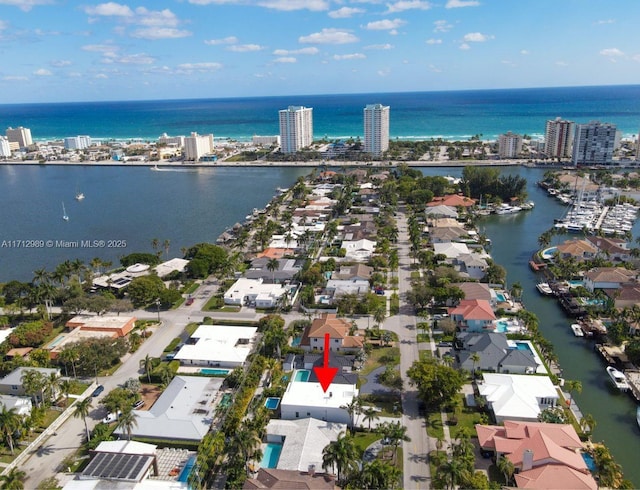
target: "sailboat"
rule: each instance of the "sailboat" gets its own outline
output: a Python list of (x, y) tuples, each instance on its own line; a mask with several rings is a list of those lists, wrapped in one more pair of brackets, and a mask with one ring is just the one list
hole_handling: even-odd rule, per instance
[(62, 205), (63, 213), (62, 219), (66, 221), (70, 220), (69, 219), (69, 216), (67, 215), (65, 207), (63, 201)]

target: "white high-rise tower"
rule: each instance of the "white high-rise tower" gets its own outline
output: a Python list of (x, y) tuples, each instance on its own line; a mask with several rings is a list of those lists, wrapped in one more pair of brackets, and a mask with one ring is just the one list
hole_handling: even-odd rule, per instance
[(612, 163), (613, 153), (615, 148), (617, 128), (614, 124), (592, 121), (586, 124), (576, 124), (573, 146), (572, 163), (575, 165), (604, 165)]
[(313, 117), (312, 113), (313, 109), (300, 106), (289, 106), (288, 109), (280, 110), (279, 113), (280, 138), (281, 142), (281, 151), (284, 153), (294, 153), (303, 148), (310, 146), (313, 141)]
[(389, 148), (389, 121), (390, 107), (379, 104), (368, 104), (364, 110), (364, 140), (363, 151), (377, 157), (381, 156)]

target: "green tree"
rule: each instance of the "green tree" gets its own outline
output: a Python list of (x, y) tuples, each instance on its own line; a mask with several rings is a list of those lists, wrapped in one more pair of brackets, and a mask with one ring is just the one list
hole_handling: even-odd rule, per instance
[(498, 470), (502, 473), (505, 479), (505, 485), (509, 486), (512, 477), (515, 471), (515, 467), (513, 463), (504, 454), (497, 460), (497, 466)]
[(13, 490), (20, 490), (24, 489), (24, 482), (27, 476), (25, 472), (16, 467), (14, 467), (5, 475), (0, 476), (0, 489)]
[(9, 448), (12, 455), (14, 454), (14, 435), (20, 426), (21, 422), (21, 416), (17, 413), (15, 408), (8, 409), (3, 404), (0, 410), (0, 432)]
[(89, 397), (83, 399), (76, 402), (75, 407), (73, 414), (74, 418), (82, 418), (85, 426), (86, 436), (88, 442), (90, 439), (90, 434), (86, 418), (89, 414), (91, 410), (92, 406), (92, 399)]
[(462, 387), (465, 381), (464, 375), (459, 371), (450, 367), (439, 364), (435, 358), (428, 358), (419, 361), (415, 361), (407, 373), (413, 385), (417, 387), (421, 398), (428, 405), (434, 408), (440, 408), (449, 403), (454, 399)]
[(359, 458), (358, 451), (352, 437), (342, 431), (336, 440), (328, 444), (323, 450), (323, 460), (322, 465), (325, 470), (331, 468), (336, 470), (339, 483), (344, 475), (343, 472), (349, 472), (356, 469)]
[(126, 410), (123, 410), (117, 422), (116, 428), (126, 432), (128, 440), (131, 440), (132, 431), (137, 425), (137, 415), (133, 410), (130, 405)]
[(140, 359), (140, 364), (144, 370), (147, 377), (148, 383), (151, 383), (151, 371), (152, 373), (154, 367), (154, 363), (153, 358), (151, 358), (148, 353), (144, 359)]
[(364, 422), (368, 422), (368, 430), (371, 431), (371, 425), (372, 421), (378, 420), (380, 417), (378, 411), (373, 407), (366, 407), (362, 412), (364, 416), (363, 419)]
[(162, 293), (166, 289), (162, 280), (158, 276), (152, 275), (147, 275), (134, 278), (127, 288), (127, 292), (135, 307), (140, 307), (148, 305), (159, 299)]
[(270, 258), (267, 262), (266, 267), (271, 273), (272, 271), (272, 282), (275, 283), (275, 273), (279, 268), (280, 263), (279, 262), (276, 258)]

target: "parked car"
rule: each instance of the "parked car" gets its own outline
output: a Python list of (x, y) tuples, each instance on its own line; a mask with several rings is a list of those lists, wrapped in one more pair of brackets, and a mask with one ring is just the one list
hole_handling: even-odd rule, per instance
[(144, 406), (145, 404), (144, 400), (137, 400), (133, 405), (133, 409), (138, 409)]
[(91, 397), (96, 397), (100, 395), (104, 390), (105, 389), (103, 385), (98, 385), (92, 393)]
[(441, 320), (449, 316), (448, 314), (435, 314), (431, 317), (435, 320)]
[(116, 421), (119, 417), (121, 415), (121, 411), (119, 409), (116, 413), (111, 412), (107, 414), (107, 415), (102, 421), (102, 423), (107, 424), (109, 424)]
[(448, 342), (442, 341), (437, 344), (438, 347), (452, 347), (453, 345), (453, 343), (452, 342)]

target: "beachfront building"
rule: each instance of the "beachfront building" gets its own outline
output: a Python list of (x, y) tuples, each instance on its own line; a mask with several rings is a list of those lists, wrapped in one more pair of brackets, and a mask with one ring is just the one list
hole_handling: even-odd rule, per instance
[(616, 144), (616, 137), (617, 129), (614, 124), (592, 121), (586, 124), (577, 124), (575, 128), (572, 157), (572, 165), (607, 165), (612, 164), (613, 154)]
[(15, 143), (17, 147), (16, 149), (27, 148), (33, 144), (33, 142), (30, 129), (21, 126), (17, 128), (8, 127), (6, 131), (6, 136), (10, 144)]
[(5, 136), (0, 136), (0, 157), (7, 157), (11, 156), (11, 150), (10, 146), (9, 141)]
[(158, 139), (158, 144), (165, 145), (169, 147), (173, 147), (182, 148), (185, 146), (185, 136), (170, 136), (169, 137), (167, 133), (163, 133)]
[(80, 136), (70, 137), (64, 138), (64, 148), (67, 150), (80, 150), (88, 148), (92, 145), (92, 140), (90, 136), (86, 135), (78, 135)]
[(280, 135), (270, 136), (264, 136), (254, 135), (252, 138), (252, 144), (257, 146), (261, 146), (268, 147), (275, 145), (276, 147), (280, 145)]
[(575, 128), (575, 122), (558, 118), (546, 121), (545, 134), (545, 140), (544, 153), (548, 158), (559, 159), (571, 158), (571, 153)]
[(313, 109), (300, 106), (290, 106), (286, 109), (279, 111), (279, 119), (281, 150), (284, 154), (295, 153), (299, 150), (312, 144), (313, 140), (313, 117), (312, 113)]
[(200, 135), (196, 132), (192, 132), (190, 137), (186, 137), (184, 142), (185, 148), (185, 160), (190, 161), (200, 161), (204, 156), (212, 154), (215, 148), (214, 143), (214, 138), (213, 134), (204, 135)]
[(505, 134), (499, 135), (498, 142), (498, 154), (500, 158), (516, 158), (521, 154), (522, 150), (523, 140), (522, 136), (513, 133), (510, 131)]
[(368, 104), (364, 110), (364, 138), (363, 151), (379, 158), (389, 147), (389, 121), (390, 107), (379, 104)]

